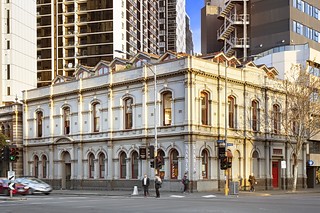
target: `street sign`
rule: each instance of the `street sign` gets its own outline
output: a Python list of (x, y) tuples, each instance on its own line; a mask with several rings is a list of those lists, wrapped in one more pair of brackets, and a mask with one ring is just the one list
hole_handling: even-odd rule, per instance
[(12, 181), (9, 185), (9, 189), (12, 190), (16, 189), (15, 188), (15, 183), (13, 182)]
[(217, 140), (217, 143), (225, 143), (225, 140)]
[(286, 162), (287, 161), (283, 160), (281, 162), (281, 167), (282, 169), (286, 169)]
[(8, 171), (8, 180), (12, 181), (15, 180), (15, 172), (13, 171)]
[(227, 146), (233, 146), (233, 143), (227, 143)]

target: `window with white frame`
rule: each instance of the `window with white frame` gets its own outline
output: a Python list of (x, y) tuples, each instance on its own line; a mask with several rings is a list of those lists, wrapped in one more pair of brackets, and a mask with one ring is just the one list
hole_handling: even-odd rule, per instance
[(207, 125), (209, 124), (208, 120), (209, 111), (208, 107), (209, 109), (208, 97), (208, 93), (206, 92), (201, 92), (201, 124), (203, 125)]
[(228, 99), (228, 127), (231, 128), (235, 128), (235, 121), (236, 115), (235, 102), (235, 98), (233, 96), (229, 96)]
[(70, 109), (69, 107), (65, 107), (64, 109), (63, 107), (63, 113), (64, 129), (64, 134), (66, 135), (70, 134)]
[(36, 133), (37, 131), (37, 137), (42, 137), (43, 135), (42, 136), (43, 132), (43, 113), (42, 111), (38, 111), (36, 114), (36, 118), (37, 128)]
[(93, 131), (95, 132), (99, 132), (100, 130), (100, 104), (98, 103), (94, 103), (93, 105), (92, 103), (92, 108), (93, 124)]
[(280, 115), (281, 117), (280, 110), (280, 106), (278, 104), (274, 104), (273, 107), (272, 120), (273, 118), (273, 133), (276, 134), (280, 134)]
[(88, 159), (89, 174), (89, 178), (94, 178), (94, 155), (91, 153), (90, 152)]
[(252, 103), (252, 130), (254, 131), (258, 131), (259, 129), (259, 102), (257, 100), (253, 100)]
[(168, 126), (172, 124), (172, 111), (171, 107), (172, 95), (172, 93), (168, 91), (164, 93), (163, 93), (162, 97), (163, 115), (163, 124), (164, 126)]
[(132, 129), (133, 125), (133, 115), (132, 111), (133, 99), (131, 98), (126, 98), (124, 101), (124, 114), (125, 122), (124, 120), (125, 125), (125, 129)]

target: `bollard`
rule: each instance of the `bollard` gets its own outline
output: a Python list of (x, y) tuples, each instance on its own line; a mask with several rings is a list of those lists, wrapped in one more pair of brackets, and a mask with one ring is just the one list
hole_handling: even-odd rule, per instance
[(135, 185), (133, 191), (132, 195), (138, 195), (138, 187), (136, 186)]

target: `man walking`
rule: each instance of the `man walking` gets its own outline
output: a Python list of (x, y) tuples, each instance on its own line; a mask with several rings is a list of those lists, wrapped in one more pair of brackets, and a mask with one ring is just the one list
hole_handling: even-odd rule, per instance
[(253, 192), (255, 191), (254, 185), (257, 183), (254, 175), (253, 174), (252, 172), (250, 176), (249, 174), (250, 191)]
[(150, 184), (150, 181), (146, 174), (145, 174), (143, 179), (142, 180), (142, 184), (144, 191), (144, 195), (145, 197), (150, 195), (149, 194), (148, 188)]
[(186, 193), (188, 189), (189, 181), (188, 176), (187, 178), (187, 173), (186, 171), (182, 180), (182, 183), (184, 187), (183, 192), (184, 193)]
[(161, 188), (162, 181), (158, 174), (156, 174), (155, 179), (155, 186), (156, 194), (156, 198), (160, 198), (160, 193), (159, 189)]

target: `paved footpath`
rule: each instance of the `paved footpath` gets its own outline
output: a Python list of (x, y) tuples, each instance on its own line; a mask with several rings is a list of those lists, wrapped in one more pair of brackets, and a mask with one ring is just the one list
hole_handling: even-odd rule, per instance
[[(140, 188), (137, 194), (134, 190), (130, 191), (120, 190), (111, 191), (103, 190), (54, 190), (51, 194), (72, 195), (81, 195), (85, 196), (89, 195), (104, 196), (139, 196), (143, 197), (143, 192)], [(295, 192), (288, 190), (276, 190), (258, 191), (254, 192), (244, 191), (239, 191), (239, 193), (234, 195), (228, 195), (231, 196), (267, 196), (278, 195), (293, 194), (316, 193), (320, 193), (320, 187), (312, 189), (300, 189)], [(225, 196), (224, 191), (197, 192), (187, 193), (185, 194), (180, 192), (162, 191), (160, 190), (162, 196), (177, 196), (196, 197), (209, 196), (213, 195), (218, 197)], [(149, 190), (151, 196), (155, 194), (154, 190)]]

